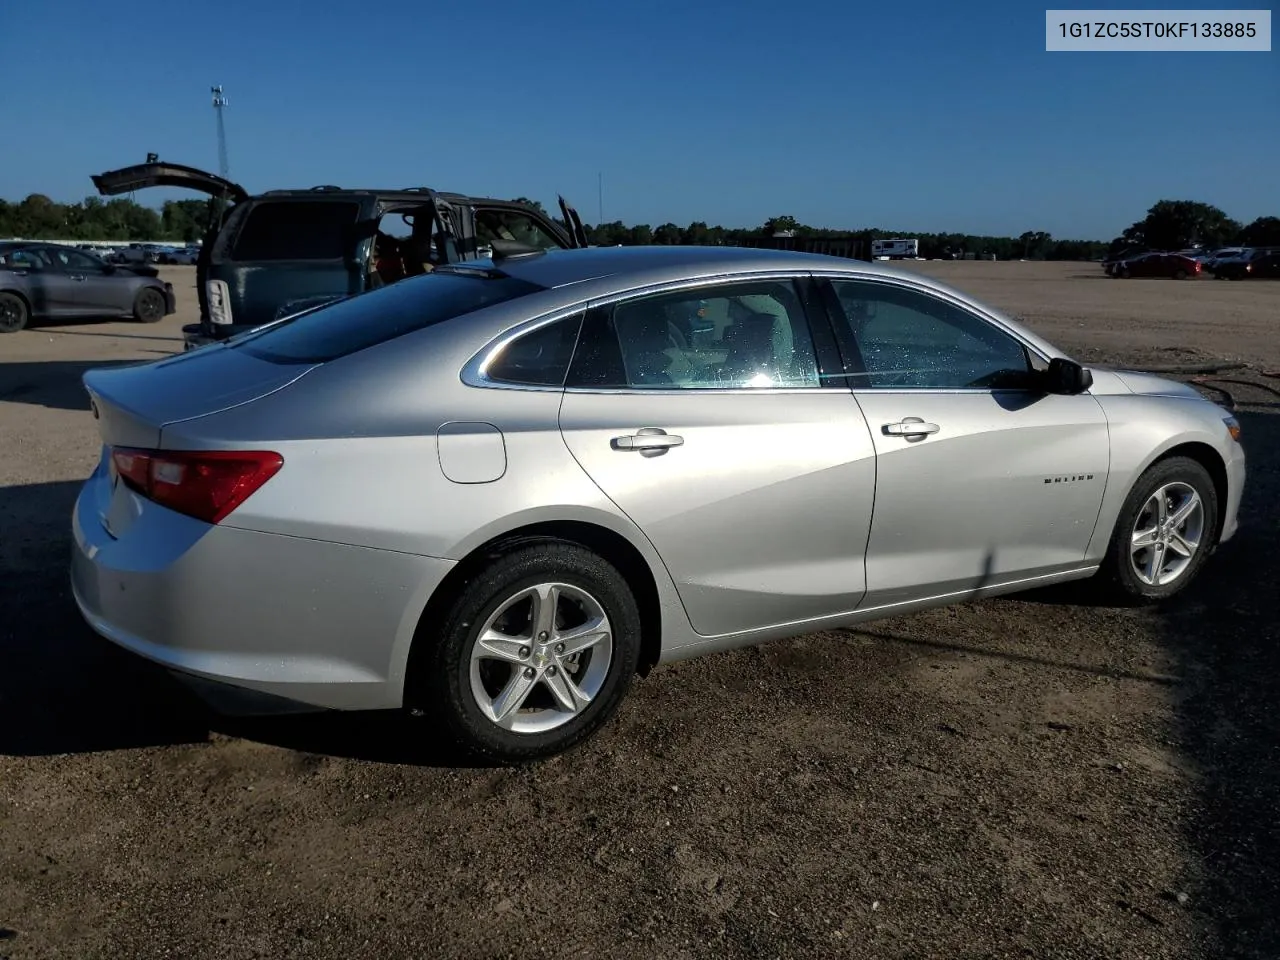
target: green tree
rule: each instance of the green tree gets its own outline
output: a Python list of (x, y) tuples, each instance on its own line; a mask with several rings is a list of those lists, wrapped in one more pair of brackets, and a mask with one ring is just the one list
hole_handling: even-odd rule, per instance
[(1240, 225), (1221, 210), (1208, 204), (1191, 201), (1160, 200), (1149, 209), (1147, 216), (1124, 231), (1122, 239), (1129, 244), (1155, 250), (1180, 250), (1199, 244), (1212, 248), (1235, 242), (1241, 231)]
[(1259, 217), (1242, 229), (1239, 238), (1241, 243), (1250, 246), (1280, 246), (1280, 218), (1272, 216)]
[(680, 228), (672, 223), (668, 222), (661, 225), (654, 230), (653, 234), (652, 243), (662, 245), (677, 245), (681, 243), (682, 239), (682, 232)]
[(769, 237), (794, 231), (798, 232), (801, 226), (795, 218), (788, 215), (769, 218), (759, 230), (764, 236)]

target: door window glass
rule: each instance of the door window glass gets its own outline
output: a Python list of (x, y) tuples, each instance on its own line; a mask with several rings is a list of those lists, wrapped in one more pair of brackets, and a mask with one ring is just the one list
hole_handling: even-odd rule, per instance
[(643, 389), (717, 389), (818, 387), (819, 377), (815, 350), (796, 286), (789, 280), (764, 280), (700, 287), (624, 301), (596, 314), (576, 356), (570, 386)]
[(1030, 367), (1028, 353), (1017, 340), (986, 321), (942, 299), (896, 285), (871, 281), (832, 281), (841, 311), (861, 358), (863, 371), (849, 381), (856, 388), (925, 388), (944, 389), (1024, 387)]

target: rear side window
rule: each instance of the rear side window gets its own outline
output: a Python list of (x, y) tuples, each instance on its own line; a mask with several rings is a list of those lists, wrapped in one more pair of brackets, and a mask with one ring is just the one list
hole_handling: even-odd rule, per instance
[(549, 323), (508, 343), (501, 352), (486, 368), (485, 375), (491, 381), (518, 385), (563, 387), (581, 325), (582, 315), (578, 314), (572, 317)]
[(353, 227), (359, 214), (359, 203), (338, 201), (270, 201), (257, 203), (251, 208), (234, 244), (230, 259), (237, 261), (304, 260), (336, 260), (348, 255), (355, 242)]
[(362, 294), (279, 323), (260, 333), (250, 334), (233, 346), (254, 356), (277, 363), (324, 363), (472, 312), (546, 289), (512, 277), (477, 274), (464, 275), (438, 271)]

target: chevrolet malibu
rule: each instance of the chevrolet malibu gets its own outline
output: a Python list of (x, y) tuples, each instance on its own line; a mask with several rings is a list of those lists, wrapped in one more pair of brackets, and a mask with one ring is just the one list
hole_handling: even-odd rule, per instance
[(476, 752), (507, 763), (564, 751), (606, 723), (635, 675), (668, 661), (966, 600), (1085, 578), (1113, 597), (1155, 602), (1187, 588), (1218, 544), (1234, 535), (1246, 467), (1237, 420), (1186, 385), (1138, 373), (1085, 368), (1009, 318), (925, 277), (864, 263), (782, 251), (656, 247), (495, 254), (295, 316), (181, 356), (84, 375), (104, 447), (74, 509), (73, 594), (88, 624), (111, 641), (169, 668), (226, 710), (411, 708)]

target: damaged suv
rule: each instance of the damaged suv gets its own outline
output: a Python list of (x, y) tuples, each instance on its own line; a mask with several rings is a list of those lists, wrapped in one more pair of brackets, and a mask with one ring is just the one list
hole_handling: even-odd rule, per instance
[(537, 208), (523, 203), (439, 192), (423, 186), (390, 190), (340, 188), (328, 185), (301, 189), (274, 190), (252, 196), (242, 186), (203, 170), (172, 163), (151, 162), (94, 175), (92, 181), (101, 195), (114, 196), (156, 186), (187, 188), (211, 196), (209, 226), (196, 267), (201, 322), (183, 327), (186, 350), (217, 341), (295, 313), (433, 270), (438, 265), (489, 256), (589, 246), (579, 214), (560, 199), (564, 227)]

